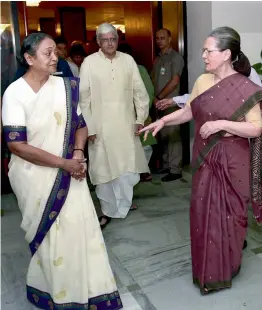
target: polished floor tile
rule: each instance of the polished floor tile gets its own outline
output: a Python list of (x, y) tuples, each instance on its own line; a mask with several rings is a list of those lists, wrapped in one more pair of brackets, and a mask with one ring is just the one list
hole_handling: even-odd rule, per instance
[(243, 259), (243, 266), (239, 276), (234, 279), (232, 288), (228, 289), (212, 294), (205, 296), (200, 295), (199, 289), (192, 284), (192, 278), (190, 274), (172, 280), (166, 281), (144, 289), (144, 292), (158, 310), (176, 309), (183, 310), (236, 310), (244, 309), (251, 310), (258, 310), (262, 309), (262, 300), (261, 296), (262, 288), (262, 259), (258, 257), (254, 256)]
[[(243, 309), (252, 310), (262, 309), (261, 297), (262, 287), (262, 255), (260, 250), (262, 246), (262, 230), (254, 222), (251, 213), (249, 213), (248, 247), (244, 252), (243, 267), (239, 276), (235, 279), (233, 288), (208, 296), (201, 296), (198, 289), (192, 284), (191, 273), (190, 239), (189, 226), (189, 210), (191, 187), (191, 174), (185, 173), (183, 183), (179, 180), (165, 184), (160, 182), (160, 176), (154, 177), (154, 182), (141, 184), (135, 189), (135, 202), (140, 209), (129, 213), (126, 219), (112, 221), (103, 232), (110, 262), (124, 305), (124, 310), (239, 310)], [(25, 281), (30, 255), (27, 244), (24, 239), (24, 232), (20, 229), (21, 215), (14, 195), (3, 195), (2, 200), (2, 207), (6, 212), (1, 219), (2, 244), (1, 287), (2, 310), (31, 310), (36, 309), (26, 301), (25, 289)], [(92, 191), (97, 212), (99, 212), (99, 203)]]

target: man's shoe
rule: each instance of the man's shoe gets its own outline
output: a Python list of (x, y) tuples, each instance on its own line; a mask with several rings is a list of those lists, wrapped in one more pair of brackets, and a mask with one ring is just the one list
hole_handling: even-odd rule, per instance
[(161, 169), (154, 171), (154, 174), (163, 174), (170, 173), (170, 169), (168, 168), (165, 168)]
[(170, 173), (168, 174), (160, 180), (162, 180), (162, 182), (169, 182), (180, 179), (182, 178), (182, 174), (176, 174)]

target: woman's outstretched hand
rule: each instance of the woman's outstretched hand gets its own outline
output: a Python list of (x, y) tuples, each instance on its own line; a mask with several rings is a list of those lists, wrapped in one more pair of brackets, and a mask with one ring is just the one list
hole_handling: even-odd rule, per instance
[(144, 141), (146, 141), (148, 136), (149, 132), (152, 132), (153, 136), (157, 136), (155, 135), (165, 126), (165, 122), (161, 119), (145, 127), (139, 131), (139, 135), (140, 134), (144, 132), (145, 133), (144, 136)]

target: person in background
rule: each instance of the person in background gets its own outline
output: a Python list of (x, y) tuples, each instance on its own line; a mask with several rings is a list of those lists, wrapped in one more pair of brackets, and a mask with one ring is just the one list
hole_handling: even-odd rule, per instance
[[(144, 66), (137, 64), (140, 74), (146, 88), (149, 98), (149, 108), (151, 108), (154, 98), (154, 87), (152, 83), (151, 79), (146, 68)], [(141, 135), (141, 142), (143, 146), (146, 158), (148, 163), (149, 163), (153, 151), (152, 146), (153, 145), (157, 144), (157, 142), (156, 138), (151, 135), (153, 134), (149, 134), (147, 139), (148, 140), (144, 141), (144, 137), (145, 136)], [(118, 48), (118, 51), (129, 54), (129, 55), (133, 57), (132, 52), (132, 47), (127, 43), (121, 43)], [(153, 176), (149, 173), (142, 173), (140, 177), (141, 182), (142, 181), (151, 181)], [(145, 120), (145, 125), (149, 125), (152, 121), (150, 115), (146, 121)]]
[(100, 201), (103, 216), (100, 217), (100, 224), (103, 229), (113, 218), (125, 218), (130, 210), (136, 210), (137, 206), (133, 202), (133, 188), (140, 181), (139, 173), (149, 172), (148, 166), (138, 133), (148, 116), (149, 108), (149, 98), (137, 66), (133, 58), (129, 55), (117, 51), (118, 43), (117, 31), (113, 25), (105, 23), (97, 27), (97, 40), (100, 47), (100, 51), (87, 57), (82, 64), (80, 74), (80, 106), (89, 129), (89, 141), (88, 145), (89, 157), (89, 173), (91, 181), (96, 187), (96, 194)]
[(78, 77), (79, 73), (79, 70), (77, 66), (73, 61), (68, 58), (68, 43), (64, 37), (60, 36), (56, 38), (55, 38), (54, 42), (55, 41), (57, 46), (57, 50), (58, 56), (66, 61), (67, 61), (68, 64), (73, 74), (73, 76)]
[(63, 37), (61, 36), (57, 36), (59, 37), (54, 38), (55, 44), (56, 42), (57, 52), (58, 56), (62, 58), (63, 59), (67, 59), (68, 55), (68, 44), (67, 40)]
[(126, 40), (125, 37), (125, 33), (124, 33), (119, 29), (117, 29), (118, 37), (118, 41), (120, 46), (123, 42), (124, 44)]
[[(155, 89), (155, 95), (156, 93), (154, 104), (157, 105), (157, 102), (165, 98), (171, 98), (177, 96), (180, 90), (180, 79), (184, 65), (184, 61), (181, 55), (171, 47), (171, 32), (167, 29), (160, 29), (156, 34), (156, 42), (160, 50), (160, 53), (154, 63), (152, 73), (152, 78)], [(180, 126), (170, 126), (163, 129), (160, 134), (160, 145), (164, 147), (163, 162), (163, 170), (158, 173), (169, 173), (161, 179), (164, 183), (182, 178), (182, 145), (180, 133)], [(166, 115), (174, 111), (177, 107), (173, 107), (159, 112), (158, 115), (161, 116)]]
[(28, 300), (36, 307), (42, 309), (106, 309), (110, 304), (110, 309), (117, 310), (122, 308), (122, 304), (110, 265), (99, 223), (85, 178), (87, 168), (83, 154), (83, 150), (88, 134), (88, 130), (78, 105), (79, 91), (79, 83), (77, 78), (60, 78), (52, 75), (56, 70), (58, 60), (56, 50), (56, 45), (51, 37), (43, 33), (32, 33), (24, 39), (20, 54), (21, 63), (26, 69), (26, 74), (10, 85), (4, 94), (2, 114), (5, 138), (12, 155), (10, 164), (9, 177), (13, 189), (17, 199), (22, 216), (21, 228), (25, 231), (25, 237), (31, 251), (31, 258), (28, 270), (26, 287)]
[(70, 50), (69, 54), (70, 58), (70, 62), (71, 61), (77, 66), (78, 74), (77, 76), (79, 76), (79, 71), (82, 64), (87, 55), (83, 46), (81, 43), (75, 42), (77, 43), (72, 44)]
[(99, 48), (99, 46), (97, 42), (96, 35), (94, 36), (93, 37), (89, 45), (88, 51), (88, 55), (90, 55), (94, 53), (98, 52)]
[(240, 36), (235, 30), (229, 27), (219, 27), (211, 32), (204, 43), (202, 55), (205, 65), (206, 74), (202, 74), (195, 83), (189, 99), (185, 107), (171, 114), (144, 128), (141, 132), (153, 131), (153, 135), (157, 134), (163, 127), (195, 120), (195, 135), (192, 165), (193, 172), (191, 204), (190, 209), (190, 227), (193, 282), (198, 285), (202, 294), (206, 294), (232, 286), (232, 279), (240, 272), (243, 245), (246, 235), (248, 223), (248, 206), (251, 199), (254, 215), (258, 223), (262, 224), (262, 88), (249, 80), (251, 69), (249, 61), (241, 50)]

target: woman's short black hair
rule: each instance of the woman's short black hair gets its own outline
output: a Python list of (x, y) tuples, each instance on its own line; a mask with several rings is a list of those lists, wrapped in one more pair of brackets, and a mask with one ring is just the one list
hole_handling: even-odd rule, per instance
[(39, 45), (44, 39), (48, 38), (53, 40), (53, 38), (49, 35), (45, 33), (40, 32), (36, 32), (28, 35), (23, 41), (20, 52), (20, 56), (19, 60), (22, 66), (28, 68), (29, 66), (24, 56), (25, 53), (27, 53), (32, 56), (35, 56)]

